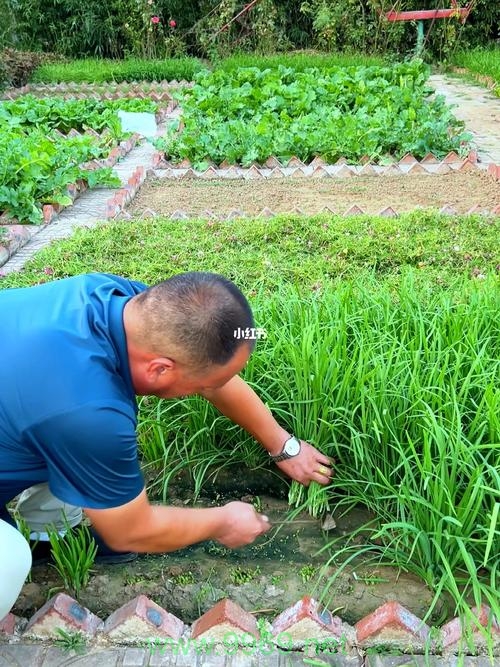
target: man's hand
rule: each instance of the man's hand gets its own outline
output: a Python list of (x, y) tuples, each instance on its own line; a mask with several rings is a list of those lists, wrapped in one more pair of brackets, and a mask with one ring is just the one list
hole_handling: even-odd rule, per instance
[(288, 476), (307, 487), (312, 480), (324, 485), (330, 483), (333, 474), (332, 467), (332, 461), (313, 446), (304, 441), (301, 441), (301, 450), (299, 454), (290, 459), (275, 464)]
[(228, 547), (233, 548), (249, 544), (262, 534), (268, 531), (271, 526), (267, 517), (258, 513), (251, 504), (235, 501), (221, 507), (198, 508), (175, 507), (150, 504), (144, 490), (136, 499), (119, 507), (99, 510), (91, 509), (85, 510), (94, 527), (109, 547), (117, 551), (135, 551), (151, 553), (173, 551), (206, 540), (216, 540)]
[(219, 532), (213, 536), (219, 542), (225, 546), (231, 548), (235, 548), (252, 543), (255, 539), (269, 530), (271, 525), (268, 519), (265, 515), (259, 514), (251, 504), (238, 501), (228, 503), (219, 510), (224, 513), (223, 523)]

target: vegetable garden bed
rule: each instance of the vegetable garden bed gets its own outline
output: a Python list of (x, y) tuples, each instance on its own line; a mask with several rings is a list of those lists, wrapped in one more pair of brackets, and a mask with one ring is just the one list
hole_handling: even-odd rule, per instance
[[(138, 137), (122, 130), (118, 110), (160, 113), (160, 103), (146, 98), (141, 99), (87, 100), (50, 98), (38, 99), (33, 96), (25, 96), (14, 100), (0, 102), (0, 128), (2, 132), (0, 143), (0, 224), (19, 223), (38, 224), (49, 221), (54, 213), (71, 204), (81, 190), (101, 185), (118, 186), (121, 182), (112, 172), (111, 166), (134, 145)], [(175, 103), (169, 98), (170, 109)]]
[(249, 165), (256, 163), (263, 164), (271, 155), (286, 164), (293, 156), (307, 164), (317, 157), (330, 164), (342, 159), (357, 163), (363, 158), (382, 164), (388, 159), (399, 159), (408, 152), (420, 159), (430, 152), (441, 158), (451, 151), (466, 153), (470, 135), (463, 131), (463, 123), (457, 120), (441, 96), (430, 97), (431, 90), (425, 85), (430, 71), (420, 60), (386, 67), (369, 67), (296, 70), (280, 66), (276, 69), (243, 68), (238, 70), (197, 74), (194, 87), (177, 95), (182, 107), (182, 116), (156, 144), (171, 162), (188, 160), (199, 170), (206, 168), (210, 162)]

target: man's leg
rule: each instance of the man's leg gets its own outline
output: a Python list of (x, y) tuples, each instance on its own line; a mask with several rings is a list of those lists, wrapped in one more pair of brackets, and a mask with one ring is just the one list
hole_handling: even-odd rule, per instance
[(0, 620), (6, 616), (14, 604), (19, 594), (31, 567), (31, 551), (29, 545), (20, 532), (8, 523), (0, 519)]
[(20, 496), (16, 508), (16, 512), (23, 517), (31, 532), (31, 540), (48, 541), (47, 526), (64, 534), (68, 526), (73, 527), (82, 522), (83, 514), (81, 508), (70, 505), (59, 500), (51, 493), (47, 484), (43, 483), (27, 488)]
[[(59, 500), (50, 491), (48, 485), (44, 483), (33, 486), (24, 491), (19, 498), (16, 508), (17, 513), (22, 517), (31, 531), (30, 539), (38, 543), (33, 550), (33, 556), (34, 564), (38, 564), (49, 560), (51, 548), (47, 532), (48, 528), (57, 530), (62, 536), (66, 533), (68, 525), (73, 528), (82, 522), (83, 514), (81, 508), (70, 505)], [(136, 552), (117, 552), (109, 548), (100, 537), (100, 536), (91, 529), (91, 533), (97, 545), (96, 562), (114, 564), (129, 562), (137, 557)]]

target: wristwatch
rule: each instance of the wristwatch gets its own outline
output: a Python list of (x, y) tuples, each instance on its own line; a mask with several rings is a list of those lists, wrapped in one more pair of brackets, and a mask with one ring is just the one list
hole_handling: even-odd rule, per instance
[(291, 437), (286, 440), (280, 453), (274, 456), (270, 456), (271, 460), (276, 463), (292, 458), (296, 456), (300, 453), (301, 447), (300, 442), (298, 438), (292, 435)]

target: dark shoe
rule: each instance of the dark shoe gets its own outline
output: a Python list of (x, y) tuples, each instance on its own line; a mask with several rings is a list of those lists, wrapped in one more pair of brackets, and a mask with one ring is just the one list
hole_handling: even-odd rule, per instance
[[(95, 564), (118, 564), (130, 562), (136, 559), (139, 555), (135, 552), (118, 552), (113, 550), (105, 544), (101, 537), (91, 528), (89, 530), (97, 545), (97, 551), (95, 559)], [(41, 565), (53, 561), (50, 541), (30, 541), (30, 546), (32, 551), (33, 565)]]

